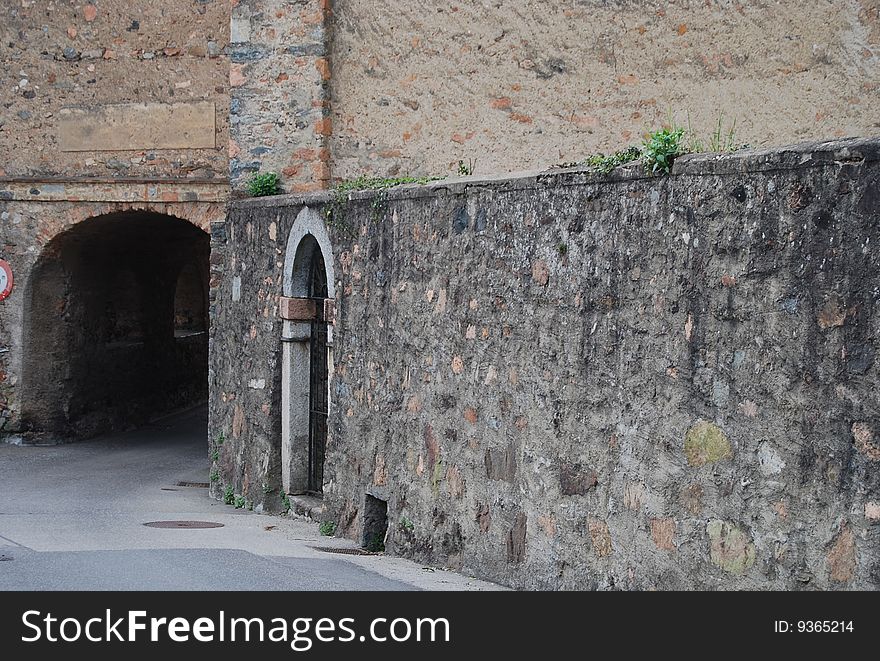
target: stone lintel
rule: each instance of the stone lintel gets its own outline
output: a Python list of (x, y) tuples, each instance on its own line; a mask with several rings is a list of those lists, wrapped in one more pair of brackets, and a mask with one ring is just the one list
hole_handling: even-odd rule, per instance
[(279, 316), (285, 320), (299, 322), (323, 321), (332, 325), (335, 320), (335, 301), (331, 299), (318, 299), (299, 297), (282, 297), (279, 302)]

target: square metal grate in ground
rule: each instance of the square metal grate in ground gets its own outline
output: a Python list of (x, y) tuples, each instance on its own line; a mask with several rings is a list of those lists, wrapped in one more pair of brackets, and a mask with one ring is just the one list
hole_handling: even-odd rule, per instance
[(331, 553), (349, 555), (379, 555), (379, 553), (370, 551), (360, 548), (330, 547), (310, 547), (315, 550), (327, 553)]

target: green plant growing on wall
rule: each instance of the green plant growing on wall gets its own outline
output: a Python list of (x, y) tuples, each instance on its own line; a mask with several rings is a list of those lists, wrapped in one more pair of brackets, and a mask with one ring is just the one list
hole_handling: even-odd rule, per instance
[(594, 154), (581, 161), (562, 163), (557, 166), (561, 168), (578, 167), (584, 167), (592, 172), (605, 175), (609, 174), (617, 167), (638, 160), (641, 155), (641, 150), (635, 146), (631, 146), (617, 151), (610, 155), (606, 155), (602, 153)]
[(652, 174), (669, 174), (675, 158), (684, 152), (682, 142), (685, 130), (679, 127), (673, 128), (663, 128), (648, 134), (643, 144), (641, 157), (646, 171)]
[(366, 550), (372, 552), (376, 553), (385, 551), (384, 537), (379, 533), (375, 533), (368, 541), (365, 546)]
[(234, 498), (234, 508), (239, 509), (244, 508), (247, 503), (245, 497), (237, 494)]
[(736, 118), (735, 117), (729, 129), (725, 131), (722, 124), (723, 118), (723, 113), (719, 115), (716, 127), (711, 136), (709, 145), (712, 152), (726, 153), (735, 152), (738, 148), (735, 143)]
[(224, 444), (225, 440), (225, 435), (221, 431), (215, 438), (214, 442), (214, 446), (211, 452), (210, 457), (213, 462), (219, 461), (220, 457), (220, 447)]
[(234, 493), (234, 489), (231, 485), (227, 485), (224, 492), (223, 502), (228, 505), (233, 505), (235, 497)]
[(332, 190), (332, 197), (325, 207), (325, 219), (328, 226), (341, 231), (351, 238), (355, 236), (355, 229), (346, 222), (346, 214), (351, 193), (368, 190), (376, 191), (376, 195), (372, 198), (370, 219), (374, 222), (379, 222), (384, 219), (388, 190), (395, 187), (408, 184), (416, 184), (423, 185), (433, 181), (444, 179), (446, 177), (407, 177), (387, 178), (371, 177), (364, 175), (355, 179), (341, 182), (335, 185)]
[(468, 163), (462, 160), (458, 160), (458, 169), (457, 171), (459, 176), (470, 176), (474, 174), (476, 163), (476, 159), (469, 159)]
[(332, 521), (325, 521), (320, 523), (319, 527), (319, 531), (322, 536), (333, 536), (335, 532), (336, 528), (336, 523)]
[(608, 156), (600, 153), (587, 158), (584, 163), (589, 169), (597, 173), (605, 175), (610, 174), (613, 170), (619, 166), (627, 164), (636, 160), (641, 156), (641, 150), (637, 147), (631, 146), (625, 149), (617, 151)]
[(722, 111), (718, 116), (715, 126), (707, 142), (703, 141), (692, 127), (690, 118), (688, 114), (688, 127), (685, 133), (687, 140), (686, 152), (691, 153), (711, 152), (716, 153), (731, 153), (748, 146), (736, 144), (736, 117), (732, 122), (729, 128), (724, 127), (724, 116)]
[(401, 515), (399, 522), (400, 527), (409, 532), (412, 532), (414, 529), (414, 524), (409, 518), (404, 515)]
[(677, 126), (673, 120), (671, 111), (666, 125), (672, 128), (664, 128), (648, 133), (641, 147), (631, 146), (608, 155), (601, 153), (594, 154), (580, 161), (561, 163), (553, 167), (565, 168), (578, 167), (603, 175), (608, 175), (617, 167), (641, 160), (646, 170), (652, 174), (668, 174), (671, 170), (674, 159), (682, 154), (703, 152), (730, 153), (749, 147), (744, 144), (736, 144), (736, 119), (726, 129), (724, 125), (723, 113), (719, 114), (718, 119), (708, 141), (704, 142), (692, 127), (689, 114), (687, 129)]
[(211, 471), (210, 476), (210, 480), (213, 484), (213, 482), (218, 482), (220, 478), (220, 475), (219, 470), (216, 470), (216, 469)]
[(285, 514), (290, 511), (291, 507), (291, 503), (289, 497), (287, 493), (282, 491), (282, 497), (283, 513)]
[(266, 172), (253, 174), (247, 184), (247, 191), (251, 197), (256, 197), (271, 196), (281, 194), (281, 189), (279, 175), (274, 172)]
[(262, 490), (265, 495), (272, 493), (273, 489), (268, 483), (264, 483), (262, 487)]

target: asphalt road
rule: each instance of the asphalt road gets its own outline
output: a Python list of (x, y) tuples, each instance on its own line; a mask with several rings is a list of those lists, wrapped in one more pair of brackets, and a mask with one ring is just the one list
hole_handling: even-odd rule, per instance
[[(354, 548), (348, 540), (321, 537), (316, 524), (305, 520), (256, 514), (234, 508), (209, 498), (206, 488), (179, 486), (179, 482), (205, 483), (208, 479), (205, 408), (199, 408), (152, 424), (136, 431), (63, 445), (34, 447), (0, 444), (0, 590), (484, 590), (499, 589), (492, 584), (388, 556), (356, 556), (323, 552), (314, 547)], [(144, 522), (192, 519), (224, 524), (210, 529), (169, 529), (146, 527)]]

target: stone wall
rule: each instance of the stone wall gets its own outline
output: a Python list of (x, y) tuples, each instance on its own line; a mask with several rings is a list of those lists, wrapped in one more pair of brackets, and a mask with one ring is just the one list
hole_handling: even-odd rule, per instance
[[(107, 425), (83, 422), (86, 417), (99, 418), (102, 410), (126, 427), (167, 409), (205, 397), (205, 335), (174, 339), (171, 315), (176, 273), (186, 263), (207, 279), (206, 235), (212, 221), (223, 219), (228, 192), (229, 62), (227, 55), (230, 8), (226, 0), (177, 0), (168, 3), (143, 0), (28, 0), (2, 3), (0, 10), (0, 81), (6, 94), (0, 121), (0, 257), (10, 263), (16, 283), (10, 297), (0, 304), (0, 434), (29, 430), (89, 434)], [(85, 351), (90, 327), (113, 322), (100, 316), (124, 308), (155, 311), (155, 330), (168, 344), (145, 353), (133, 341), (128, 347), (96, 345)], [(147, 288), (118, 280), (105, 259), (126, 241), (132, 268), (161, 288), (162, 301), (145, 302)], [(188, 220), (177, 227), (203, 230), (175, 264), (170, 258), (184, 244), (166, 236), (171, 245), (159, 246), (163, 223)], [(74, 255), (81, 249), (104, 255), (100, 268), (77, 281)], [(28, 391), (28, 360), (52, 360), (37, 372), (50, 375)], [(35, 290), (57, 305), (37, 307), (39, 320), (27, 311)], [(126, 220), (157, 219), (157, 225), (138, 235)], [(151, 385), (152, 391), (137, 407), (130, 395)], [(102, 225), (92, 223), (98, 217), (119, 221)], [(69, 237), (83, 246), (63, 248)], [(67, 340), (50, 334), (64, 327)], [(104, 298), (103, 306), (87, 293)]]
[(880, 13), (870, 0), (746, 3), (727, 0), (656, 2), (652, 0), (479, 0), (465, 3), (395, 0), (234, 0), (232, 9), (230, 58), (231, 124), (231, 174), (234, 188), (243, 189), (251, 172), (278, 171), (287, 192), (304, 192), (367, 173), (379, 176), (436, 175), (457, 171), (458, 161), (475, 162), (477, 174), (483, 175), (576, 162), (595, 152), (610, 152), (641, 141), (643, 134), (671, 121), (690, 127), (708, 149), (721, 122), (721, 138), (762, 148), (825, 136), (871, 136), (880, 130), (874, 107), (880, 100)]
[[(776, 151), (679, 158), (669, 177), (647, 177), (635, 167), (605, 177), (569, 170), (491, 180), (468, 179), (392, 190), (383, 201), (366, 192), (337, 208), (333, 226), (337, 299), (330, 424), (324, 486), (325, 518), (336, 521), (339, 533), (361, 539), (366, 503), (388, 502), (387, 550), (522, 588), (755, 588), (790, 589), (880, 587), (880, 401), (877, 389), (880, 141), (808, 144)], [(304, 205), (321, 212), (328, 195), (236, 202), (225, 226), (214, 231), (210, 426), (220, 456), (215, 494), (228, 485), (265, 509), (280, 506), (282, 328), (278, 313), (286, 236)]]
[[(28, 331), (27, 307), (34, 287), (49, 286), (51, 294), (58, 296), (54, 319), (45, 322), (44, 331), (70, 321), (65, 315), (70, 309), (64, 301), (72, 292), (68, 287), (41, 283), (37, 266), (43, 261), (58, 258), (59, 237), (69, 236), (81, 226), (89, 228), (96, 218), (116, 218), (119, 222), (103, 226), (104, 233), (97, 235), (90, 231), (80, 239), (94, 248), (103, 246), (108, 249), (128, 232), (127, 220), (139, 216), (180, 219), (207, 234), (212, 223), (225, 218), (225, 191), (217, 184), (174, 181), (146, 183), (117, 182), (89, 183), (28, 183), (0, 179), (0, 226), (2, 230), (0, 257), (8, 261), (14, 273), (15, 286), (10, 296), (0, 304), (0, 434), (21, 432), (30, 427), (23, 418), (23, 380), (26, 357), (48, 350), (39, 337)], [(147, 233), (139, 257), (149, 255), (160, 258), (150, 266), (153, 285), (176, 273), (173, 268), (164, 273), (166, 255), (180, 248), (173, 242), (157, 253), (149, 240), (160, 240), (157, 234)], [(204, 395), (205, 381), (200, 378), (205, 368), (198, 358), (187, 357), (181, 364), (188, 363), (194, 371), (187, 378), (200, 380), (195, 395)], [(131, 305), (139, 308), (142, 303), (122, 283), (110, 280), (117, 297), (130, 298)], [(75, 360), (63, 360), (56, 364), (56, 384), (62, 387)], [(116, 368), (127, 372), (128, 381), (144, 380), (127, 362), (121, 361)], [(192, 347), (194, 339), (178, 342), (191, 348), (195, 357), (205, 352), (202, 346)], [(77, 396), (76, 388), (68, 380), (63, 399)], [(146, 414), (135, 416), (141, 421), (163, 409), (159, 405)], [(193, 251), (192, 257), (203, 260), (204, 254)], [(148, 365), (147, 370), (157, 371), (158, 365)], [(95, 376), (102, 371), (92, 363)], [(58, 408), (58, 401), (49, 401), (48, 405)], [(170, 288), (171, 302), (175, 292)], [(136, 421), (134, 415), (127, 425)]]
[(232, 92), (230, 158), (232, 185), (241, 190), (252, 172), (273, 170), (282, 176), (286, 190), (296, 193), (324, 188), (330, 179), (328, 141), (331, 130), (329, 111), (329, 0), (234, 0), (231, 19), (230, 82)]
[[(143, 0), (30, 0), (26, 2), (3, 2), (0, 11), (0, 84), (6, 92), (0, 130), (0, 176), (125, 177), (153, 178), (172, 175), (199, 178), (226, 178), (229, 108), (227, 42), (229, 31), (229, 5), (223, 0), (177, 0), (168, 3)], [(77, 131), (88, 130), (85, 141), (77, 139)], [(162, 132), (171, 133), (170, 139), (156, 141)], [(99, 141), (102, 132), (113, 139)]]
[(780, 145), (823, 137), (878, 134), (876, 107), (880, 99), (880, 12), (872, 0), (741, 2), (726, 0), (545, 0), (475, 0), (468, 2), (389, 0), (334, 0), (332, 50), (332, 177), (350, 179), (367, 170), (383, 176), (398, 174), (441, 174), (456, 170), (457, 161), (475, 159), (479, 175), (578, 161), (595, 151), (612, 151), (641, 140), (641, 134), (674, 117), (681, 125), (689, 123), (707, 140), (721, 114), (726, 130), (736, 118), (736, 140), (756, 146)]

